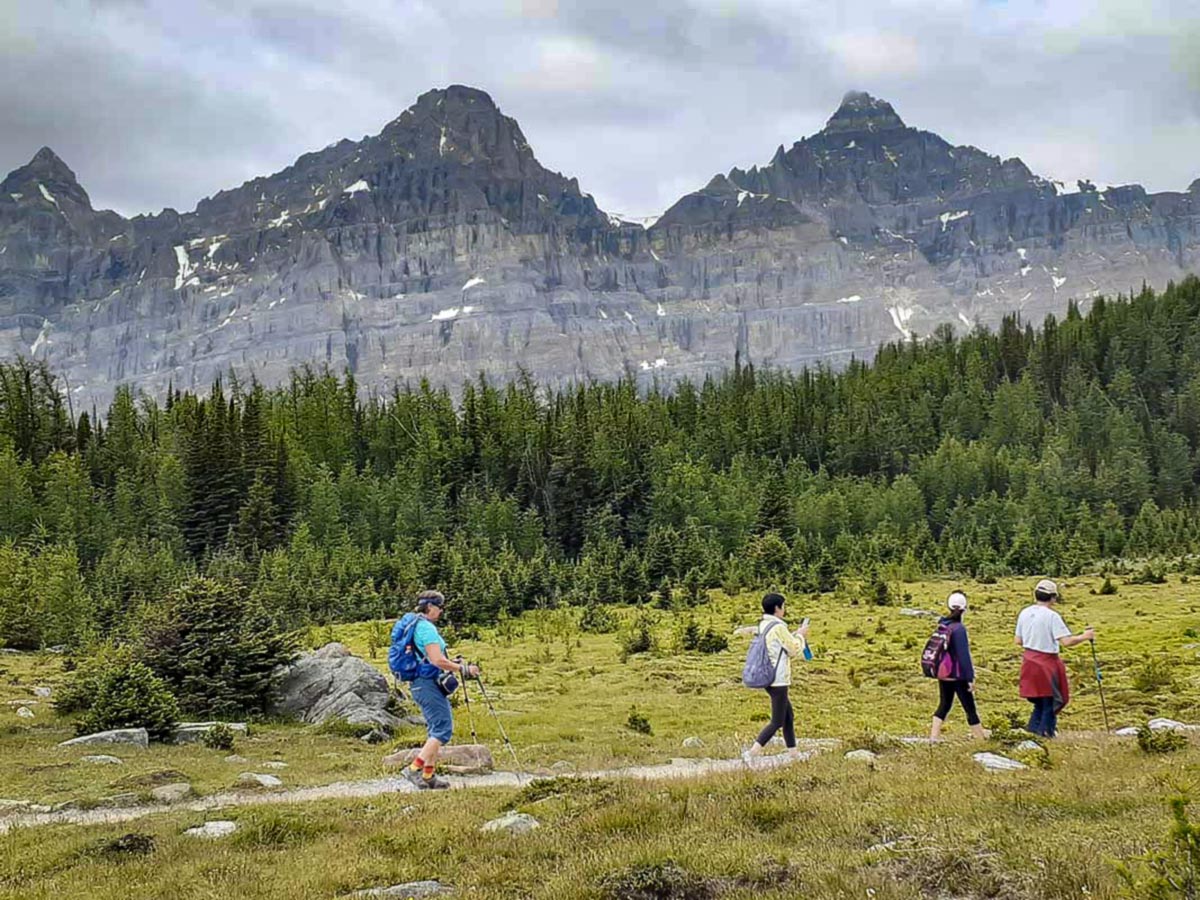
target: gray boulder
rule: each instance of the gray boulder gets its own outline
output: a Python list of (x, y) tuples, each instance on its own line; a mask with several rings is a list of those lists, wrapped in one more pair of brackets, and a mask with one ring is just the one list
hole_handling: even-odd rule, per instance
[(1017, 771), (1027, 769), (1026, 765), (1018, 761), (990, 752), (974, 753), (972, 758), (984, 768), (989, 771)]
[(237, 823), (230, 821), (210, 821), (202, 825), (187, 829), (182, 833), (187, 836), (207, 839), (211, 839), (229, 836), (237, 830)]
[(870, 763), (877, 759), (878, 754), (868, 749), (856, 749), (848, 752), (844, 755), (845, 759), (852, 762), (863, 762)]
[(1161, 731), (1165, 730), (1182, 732), (1200, 730), (1200, 726), (1190, 724), (1186, 724), (1172, 719), (1159, 717), (1150, 719), (1148, 725), (1151, 731)]
[(339, 643), (330, 643), (312, 653), (306, 654), (282, 669), (279, 675), (278, 699), (270, 711), (274, 714), (293, 716), (307, 723), (318, 724), (332, 720), (343, 720), (352, 724), (368, 724), (391, 730), (403, 722), (387, 711), (390, 695), (387, 681), (379, 671), (365, 661), (353, 656), (345, 646)]
[(404, 900), (447, 895), (454, 893), (454, 888), (434, 880), (428, 880), (397, 885), (359, 890), (351, 893), (349, 897), (372, 898), (404, 898)]
[(253, 787), (268, 789), (277, 789), (282, 787), (283, 783), (278, 777), (272, 775), (248, 772), (244, 772), (239, 775), (237, 781), (240, 786)]
[(692, 735), (691, 737), (685, 738), (681, 745), (686, 749), (696, 749), (703, 748), (704, 744), (701, 738)]
[(151, 790), (151, 796), (155, 801), (163, 803), (179, 802), (191, 796), (192, 792), (192, 786), (185, 782), (164, 785)]
[(95, 733), (86, 735), (62, 742), (57, 746), (61, 748), (105, 744), (118, 744), (131, 745), (146, 749), (149, 743), (149, 736), (147, 730), (143, 728), (119, 729)]
[(119, 765), (123, 763), (121, 759), (117, 757), (109, 755), (90, 755), (82, 757), (80, 761), (88, 764), (111, 765)]
[(500, 831), (515, 835), (525, 834), (540, 827), (540, 823), (533, 817), (527, 814), (516, 812), (510, 812), (498, 818), (485, 823), (480, 830), (484, 832), (495, 832)]

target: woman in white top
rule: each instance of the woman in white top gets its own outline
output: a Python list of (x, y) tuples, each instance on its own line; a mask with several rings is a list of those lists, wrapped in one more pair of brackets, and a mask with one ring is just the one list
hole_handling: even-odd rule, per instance
[(806, 645), (808, 626), (804, 624), (794, 632), (790, 632), (784, 620), (786, 600), (779, 593), (767, 593), (762, 600), (763, 617), (758, 626), (759, 634), (765, 634), (769, 657), (775, 661), (775, 677), (772, 685), (765, 689), (770, 696), (771, 706), (771, 719), (746, 754), (751, 757), (759, 756), (766, 745), (774, 736), (782, 728), (785, 745), (788, 749), (794, 749), (796, 745), (793, 708), (788, 696), (791, 679), (791, 659), (802, 654)]

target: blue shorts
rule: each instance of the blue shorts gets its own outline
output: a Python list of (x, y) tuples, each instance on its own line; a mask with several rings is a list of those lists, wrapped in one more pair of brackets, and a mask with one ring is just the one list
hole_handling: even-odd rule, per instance
[(429, 737), (445, 744), (451, 740), (453, 732), (453, 721), (452, 712), (448, 697), (444, 695), (433, 678), (417, 678), (411, 684), (411, 691), (413, 698), (420, 708), (426, 721)]

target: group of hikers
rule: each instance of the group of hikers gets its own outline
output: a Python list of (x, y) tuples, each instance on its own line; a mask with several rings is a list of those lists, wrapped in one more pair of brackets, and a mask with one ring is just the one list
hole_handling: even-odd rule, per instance
[[(1018, 694), (1033, 705), (1026, 731), (1049, 739), (1056, 735), (1058, 715), (1070, 700), (1069, 680), (1060, 650), (1096, 639), (1092, 627), (1074, 635), (1054, 606), (1060, 598), (1056, 583), (1042, 578), (1034, 588), (1034, 602), (1019, 613), (1013, 640), (1023, 651)], [(780, 593), (767, 593), (762, 600), (762, 615), (742, 678), (747, 686), (764, 688), (770, 697), (771, 719), (745, 754), (746, 759), (757, 757), (781, 729), (785, 748), (795, 749), (794, 712), (788, 694), (791, 681), (791, 659), (802, 655), (812, 658), (807, 646), (808, 618), (793, 632), (785, 623), (786, 601)], [(973, 736), (983, 740), (989, 736), (980, 719), (975, 700), (975, 673), (964, 616), (969, 605), (965, 592), (956, 589), (947, 598), (948, 613), (941, 617), (922, 654), (922, 672), (938, 681), (939, 701), (931, 719), (930, 740), (937, 743), (955, 697), (963, 708)], [(764, 678), (756, 670), (756, 652), (770, 669)]]
[[(392, 630), (388, 664), (397, 679), (409, 683), (412, 697), (424, 715), (429, 737), (403, 775), (419, 790), (447, 789), (450, 784), (435, 773), (441, 749), (453, 736), (453, 714), (449, 698), (462, 682), (480, 677), (479, 666), (449, 656), (446, 642), (436, 628), (447, 603), (440, 591), (428, 590), (418, 593), (415, 611), (404, 614)], [(1051, 739), (1056, 733), (1058, 715), (1069, 700), (1069, 682), (1060, 650), (1095, 639), (1094, 628), (1073, 635), (1054, 606), (1060, 598), (1056, 583), (1044, 578), (1034, 587), (1034, 603), (1020, 611), (1013, 640), (1023, 651), (1018, 691), (1033, 707), (1027, 728), (1031, 734)], [(779, 731), (788, 750), (796, 749), (794, 713), (789, 696), (793, 658), (813, 658), (808, 646), (809, 618), (793, 631), (786, 623), (786, 598), (774, 591), (762, 597), (762, 613), (743, 674), (745, 685), (766, 690), (770, 700), (771, 719), (742, 757), (748, 762), (759, 755)], [(982, 726), (975, 700), (975, 673), (964, 616), (968, 607), (967, 594), (957, 589), (947, 597), (947, 614), (941, 617), (922, 654), (922, 671), (939, 683), (939, 702), (931, 721), (930, 740), (937, 743), (955, 697), (963, 708), (973, 736), (984, 740), (990, 733)]]

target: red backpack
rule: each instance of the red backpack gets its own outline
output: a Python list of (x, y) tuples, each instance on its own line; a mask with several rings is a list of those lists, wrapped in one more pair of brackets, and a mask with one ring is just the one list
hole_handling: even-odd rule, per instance
[(923, 674), (927, 677), (940, 679), (949, 677), (953, 668), (953, 661), (948, 652), (952, 628), (957, 623), (951, 622), (939, 624), (927, 642), (921, 656), (921, 667)]

